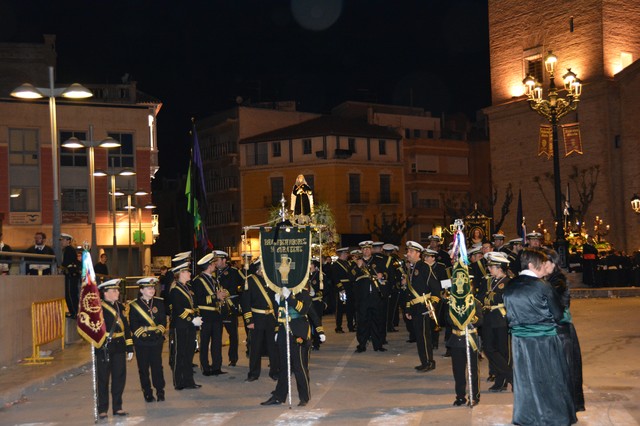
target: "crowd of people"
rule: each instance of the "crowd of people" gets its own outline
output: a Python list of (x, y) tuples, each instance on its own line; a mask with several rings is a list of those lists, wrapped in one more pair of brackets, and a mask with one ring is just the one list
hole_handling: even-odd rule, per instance
[[(102, 347), (96, 348), (99, 418), (108, 418), (110, 393), (113, 416), (125, 416), (122, 399), (126, 376), (126, 360), (131, 361), (135, 352), (143, 398), (146, 402), (165, 401), (165, 383), (162, 361), (163, 342), (168, 339), (173, 387), (177, 390), (200, 388), (194, 378), (194, 357), (197, 352), (202, 376), (225, 375), (223, 364), (223, 332), (229, 334), (228, 367), (236, 366), (239, 356), (238, 322), (246, 329), (248, 366), (247, 383), (261, 378), (263, 356), (268, 356), (268, 377), (277, 382), (274, 391), (261, 405), (277, 405), (286, 402), (289, 382), (287, 357), (295, 380), (300, 407), (311, 400), (309, 362), (311, 351), (319, 350), (326, 339), (322, 316), (335, 313), (335, 333), (354, 332), (358, 343), (355, 352), (387, 352), (387, 333), (398, 332), (402, 321), (409, 342), (415, 344), (419, 363), (414, 368), (419, 375), (437, 369), (434, 351), (442, 341), (451, 360), (455, 387), (454, 406), (479, 404), (481, 389), (477, 362), (485, 356), (489, 363), (488, 392), (514, 391), (514, 424), (570, 424), (576, 422), (576, 412), (584, 409), (580, 347), (570, 313), (570, 291), (556, 252), (542, 246), (540, 233), (527, 234), (527, 248), (519, 238), (507, 242), (501, 233), (468, 247), (468, 273), (473, 296), (471, 321), (462, 328), (449, 313), (453, 264), (451, 254), (442, 248), (440, 236), (430, 236), (428, 247), (409, 240), (401, 257), (399, 246), (363, 240), (356, 249), (345, 247), (337, 249), (334, 259), (312, 260), (306, 286), (295, 293), (285, 286), (278, 290), (267, 285), (260, 262), (243, 255), (244, 267), (240, 269), (231, 264), (228, 253), (215, 250), (200, 259), (191, 259), (191, 252), (180, 253), (173, 258), (173, 268), (162, 267), (160, 276), (140, 279), (138, 298), (125, 305), (120, 302), (120, 279), (111, 279), (100, 284), (103, 311), (108, 334)], [(70, 317), (77, 314), (81, 262), (71, 244), (72, 235), (61, 234), (67, 304)], [(103, 253), (95, 266), (95, 272), (108, 277), (107, 256)], [(33, 250), (47, 251), (45, 234), (35, 234)], [(194, 261), (197, 265), (197, 276), (191, 276)]]

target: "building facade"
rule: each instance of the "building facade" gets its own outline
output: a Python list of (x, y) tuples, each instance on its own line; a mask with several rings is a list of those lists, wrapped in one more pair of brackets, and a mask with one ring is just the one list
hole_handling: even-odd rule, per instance
[[(101, 169), (110, 174), (116, 174), (126, 168), (136, 172), (133, 176), (115, 176), (116, 188), (127, 195), (117, 198), (115, 210), (110, 201), (111, 177), (95, 177), (95, 215), (97, 246), (104, 249), (113, 259), (114, 223), (119, 265), (110, 265), (111, 272), (121, 275), (141, 275), (145, 265), (150, 265), (150, 247), (153, 242), (152, 212), (141, 207), (151, 202), (151, 180), (158, 168), (157, 158), (156, 121), (162, 102), (137, 90), (135, 82), (127, 82), (119, 85), (82, 84), (93, 92), (93, 97), (83, 101), (57, 101), (56, 112), (59, 144), (74, 136), (84, 142), (100, 142), (109, 136), (121, 143), (120, 147), (111, 149), (95, 148), (95, 169)], [(53, 175), (50, 112), (47, 100), (26, 101), (10, 98), (9, 90), (0, 95), (0, 211), (4, 216), (2, 224), (3, 238), (16, 252), (33, 244), (34, 232), (44, 231), (51, 241), (53, 217)], [(92, 177), (89, 172), (89, 149), (84, 148), (75, 150), (60, 147), (59, 158), (60, 203), (62, 212), (61, 231), (72, 235), (78, 245), (91, 241), (90, 207), (91, 201), (89, 190)], [(32, 75), (14, 72), (11, 79), (3, 81), (4, 87), (17, 87)], [(21, 44), (10, 44), (10, 48), (19, 56)], [(140, 189), (149, 195), (139, 196), (132, 195)], [(54, 44), (45, 44), (45, 49), (54, 49)], [(29, 51), (34, 49), (33, 45), (26, 45)]]
[[(560, 170), (563, 194), (582, 218), (587, 232), (593, 235), (593, 222), (596, 215), (612, 228), (606, 237), (617, 248), (636, 251), (640, 245), (640, 222), (629, 206), (629, 200), (640, 187), (640, 125), (636, 117), (640, 106), (639, 84), (640, 30), (636, 24), (640, 18), (640, 4), (618, 0), (579, 0), (571, 3), (571, 7), (561, 7), (557, 2), (539, 1), (489, 0), (492, 105), (483, 111), (489, 116), (492, 176), (495, 182), (511, 182), (515, 193), (522, 190), (523, 210), (528, 229), (533, 229), (540, 220), (550, 225), (552, 236), (554, 219), (553, 160), (538, 155), (539, 127), (547, 121), (529, 109), (523, 90), (522, 80), (530, 73), (538, 78), (545, 89), (549, 87), (549, 76), (544, 70), (543, 59), (550, 49), (559, 58), (556, 85), (561, 85), (561, 77), (569, 67), (583, 81), (583, 90), (577, 111), (568, 114), (559, 124), (579, 123), (583, 153), (566, 157), (560, 128)], [(513, 208), (503, 227), (508, 235), (516, 234), (516, 208)]]

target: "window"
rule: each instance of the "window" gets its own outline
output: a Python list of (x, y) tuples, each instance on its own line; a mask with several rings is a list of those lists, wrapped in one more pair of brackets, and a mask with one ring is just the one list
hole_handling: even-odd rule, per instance
[(405, 139), (410, 139), (411, 137), (411, 130), (409, 129), (405, 129)]
[(39, 187), (20, 187), (20, 188), (12, 186), (11, 189), (11, 194), (15, 194), (19, 196), (10, 198), (10, 206), (12, 212), (40, 212), (40, 192)]
[(419, 173), (439, 173), (439, 157), (432, 155), (417, 155), (416, 160), (415, 169), (412, 164), (412, 171), (416, 170), (415, 171)]
[(279, 205), (281, 197), (282, 197), (284, 192), (283, 177), (271, 177), (271, 205), (275, 206)]
[[(61, 146), (60, 157), (60, 166), (83, 167), (87, 166), (87, 148), (76, 148), (72, 149)], [(82, 141), (86, 140), (86, 132), (66, 131), (61, 131), (59, 140), (63, 143), (72, 137), (74, 137)]]
[(310, 139), (302, 139), (303, 147), (303, 154), (311, 154), (312, 152), (312, 140)]
[(348, 148), (351, 152), (352, 153), (356, 153), (356, 139), (354, 138), (348, 138)]
[(415, 138), (419, 138), (421, 134), (420, 130), (418, 129), (414, 129), (413, 132), (413, 134)]
[(391, 175), (386, 174), (382, 174), (380, 177), (380, 202), (387, 204), (391, 202)]
[(38, 164), (39, 151), (38, 134), (37, 130), (25, 129), (9, 129), (9, 153), (10, 165), (14, 165), (18, 166), (22, 165), (29, 166), (37, 166)]
[(379, 155), (386, 155), (386, 140), (384, 139), (379, 139)]
[(543, 65), (542, 58), (540, 57), (535, 59), (528, 59), (525, 61), (526, 69), (526, 75), (530, 75), (534, 77), (539, 82), (543, 82)]
[(272, 147), (273, 157), (281, 157), (281, 143), (279, 140), (278, 142), (274, 142), (272, 143)]
[(349, 203), (360, 203), (360, 174), (349, 174)]
[(61, 208), (63, 212), (88, 212), (88, 204), (87, 189), (75, 188), (62, 188), (62, 193)]
[(135, 168), (135, 158), (133, 134), (127, 133), (108, 133), (108, 136), (118, 141), (121, 145), (119, 148), (113, 148), (108, 150), (108, 167), (125, 168)]
[(427, 137), (431, 139), (433, 139), (434, 135), (434, 131), (432, 130), (428, 130), (427, 133)]

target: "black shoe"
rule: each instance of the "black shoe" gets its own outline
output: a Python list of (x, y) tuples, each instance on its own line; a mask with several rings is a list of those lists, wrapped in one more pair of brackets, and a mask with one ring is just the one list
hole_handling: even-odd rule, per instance
[(442, 356), (445, 358), (451, 357), (451, 352), (449, 348), (448, 347), (444, 355)]
[(320, 347), (319, 345), (313, 345), (312, 348), (312, 350), (317, 351), (319, 351)]
[(249, 378), (245, 379), (245, 382), (250, 382), (257, 381), (258, 379), (258, 377), (247, 377)]
[(507, 390), (507, 387), (506, 382), (504, 385), (499, 383), (496, 383), (488, 389), (491, 392), (501, 392)]
[(155, 402), (155, 399), (152, 394), (145, 394), (144, 397), (145, 401), (149, 403), (151, 402)]
[(361, 353), (366, 351), (366, 347), (357, 346), (356, 350), (354, 351), (357, 353)]
[[(197, 389), (202, 387), (203, 386), (199, 384), (195, 384), (194, 382), (194, 384), (189, 386), (185, 386), (184, 389)], [(177, 389), (180, 390), (182, 389)]]
[(157, 394), (157, 400), (158, 402), (165, 401), (165, 395), (164, 391), (158, 391)]
[(265, 406), (274, 405), (279, 405), (284, 403), (274, 396), (271, 396), (268, 400), (261, 403), (261, 405)]
[(237, 363), (237, 361), (230, 361), (228, 365), (232, 367), (235, 367)]
[(278, 379), (278, 375), (276, 374), (271, 375), (271, 373), (269, 376), (272, 380), (277, 381)]
[(308, 401), (300, 400), (298, 404), (298, 406), (303, 407), (307, 405)]
[(466, 405), (467, 401), (466, 398), (458, 398), (454, 401), (453, 406), (461, 406)]
[(385, 352), (387, 351), (387, 349), (381, 346), (380, 348), (374, 349), (374, 351)]
[(429, 366), (428, 364), (422, 364), (424, 365), (419, 365), (414, 367), (417, 371), (421, 372), (423, 371), (427, 371)]
[(487, 379), (487, 382), (494, 382), (495, 380), (495, 375), (491, 374), (490, 374)]
[(344, 332), (345, 331), (341, 328), (337, 328), (336, 327), (335, 332), (339, 334), (343, 334)]
[(348, 328), (349, 332), (355, 332), (356, 331), (355, 328), (349, 328), (349, 330)]
[(410, 339), (405, 342), (409, 343), (414, 343), (417, 341), (414, 339)]
[(120, 410), (113, 413), (114, 416), (127, 416), (128, 414), (129, 413), (122, 410)]
[(436, 364), (434, 360), (430, 360), (426, 370), (424, 371), (428, 371), (435, 370), (436, 366)]
[(213, 370), (209, 369), (207, 369), (202, 371), (203, 376), (212, 376), (213, 374)]
[(216, 376), (220, 375), (227, 374), (227, 372), (222, 371), (219, 369), (217, 370), (212, 370), (211, 373), (212, 375)]

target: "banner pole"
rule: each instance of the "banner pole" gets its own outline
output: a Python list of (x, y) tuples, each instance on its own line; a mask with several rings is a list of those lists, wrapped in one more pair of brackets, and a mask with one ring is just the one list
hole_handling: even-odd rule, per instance
[(292, 407), (292, 395), (291, 372), (291, 367), (290, 344), (290, 332), (289, 321), (288, 302), (285, 298), (285, 325), (286, 337), (287, 359), (287, 369), (288, 389), (288, 393), (289, 409), (293, 408)]
[(93, 345), (90, 344), (89, 346), (91, 353), (92, 374), (93, 394), (93, 401), (94, 423), (97, 423), (99, 419), (98, 417), (97, 398), (98, 397), (97, 392), (97, 388), (96, 365), (96, 360), (95, 353)]
[(469, 328), (468, 322), (465, 326), (465, 337), (466, 347), (467, 369), (468, 382), (469, 396), (469, 407), (473, 409), (473, 395), (472, 382), (471, 359), (471, 351), (469, 339), (470, 339)]

